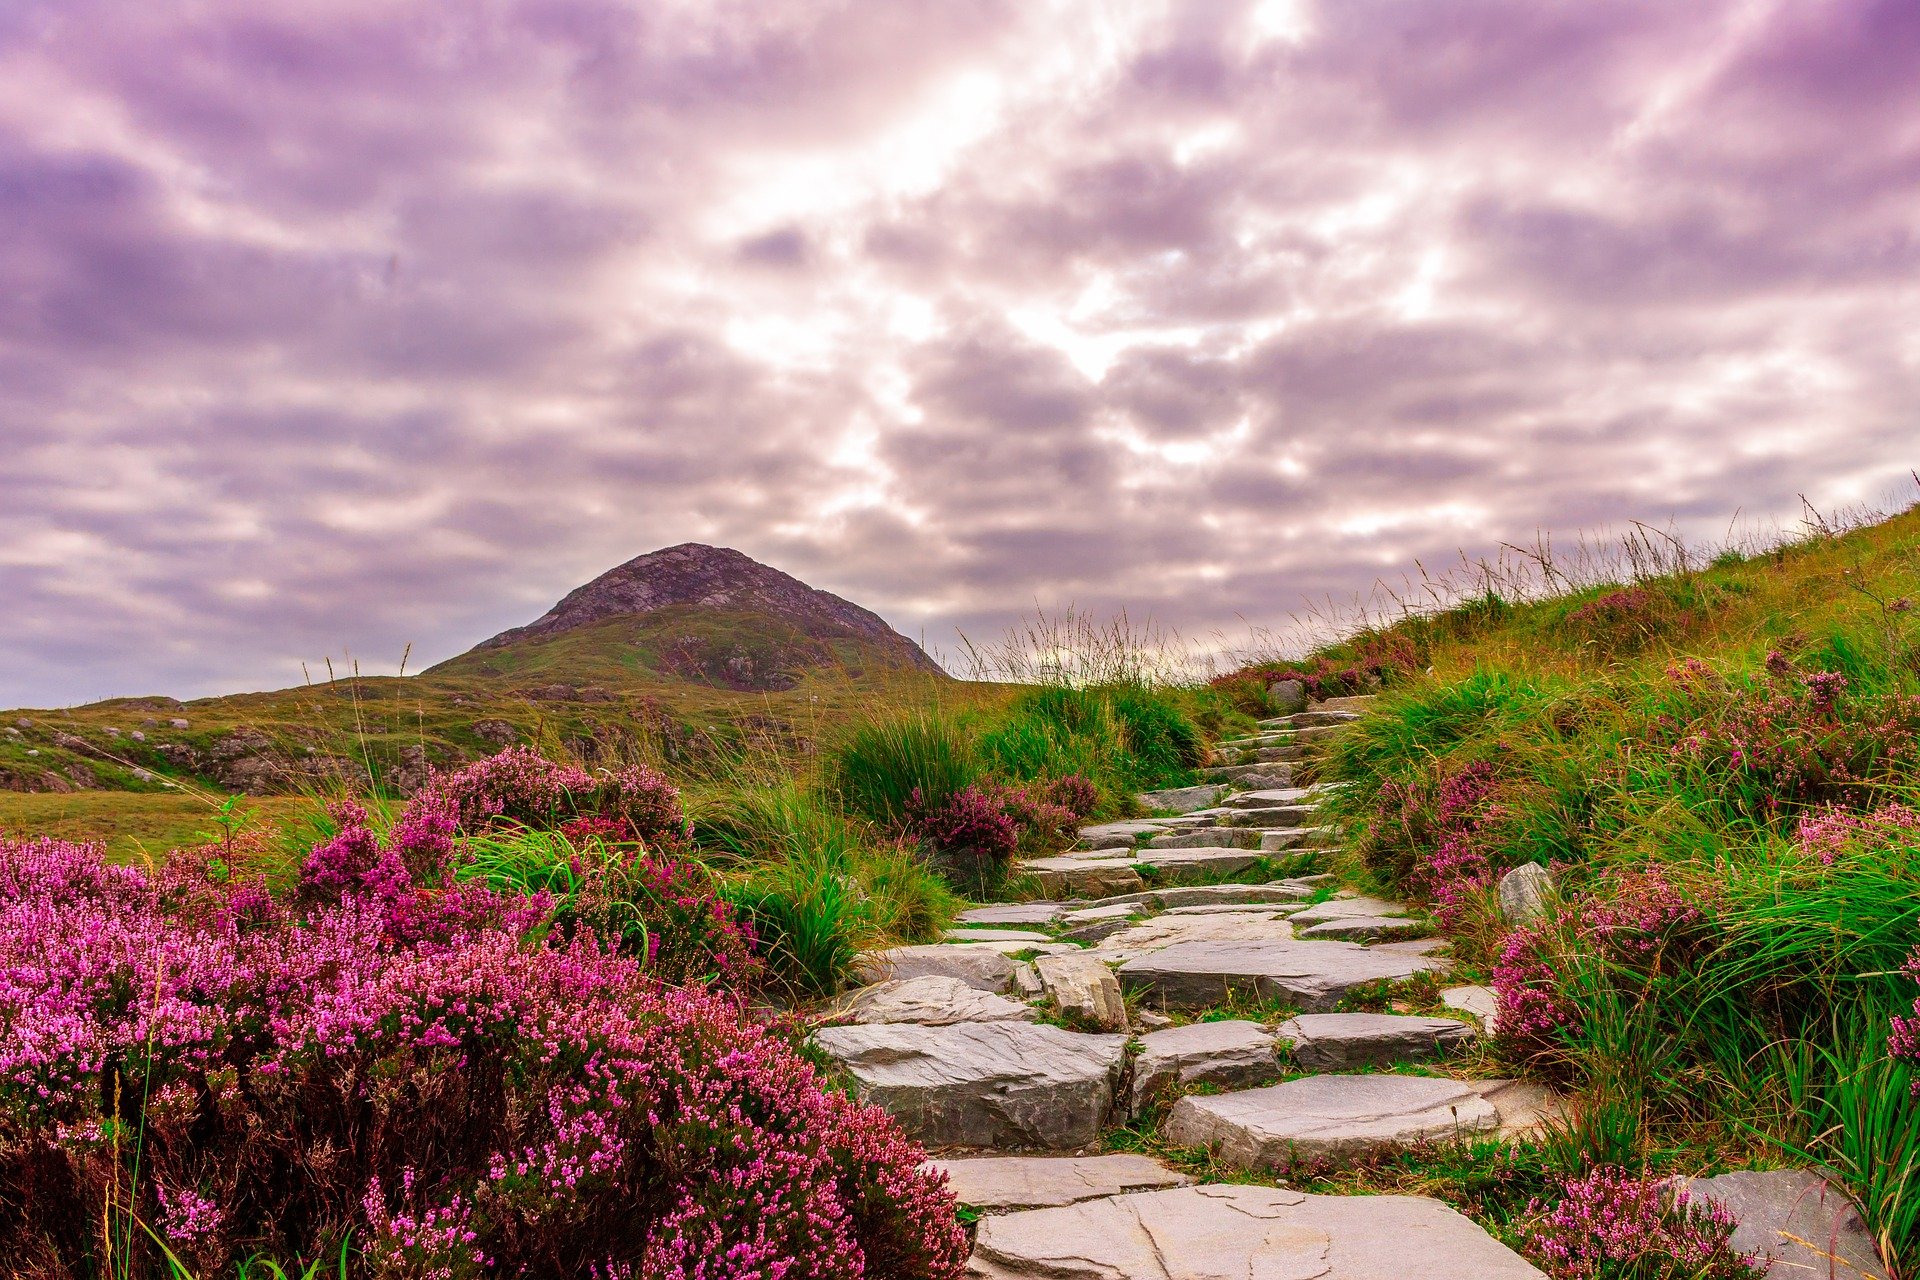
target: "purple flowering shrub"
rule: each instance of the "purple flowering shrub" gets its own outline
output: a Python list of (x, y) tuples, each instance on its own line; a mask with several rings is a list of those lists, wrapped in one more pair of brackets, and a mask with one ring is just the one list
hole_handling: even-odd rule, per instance
[(1858, 809), (1872, 802), (1875, 783), (1892, 771), (1920, 764), (1920, 698), (1893, 693), (1854, 692), (1846, 676), (1830, 672), (1798, 670), (1782, 653), (1769, 653), (1762, 682), (1751, 686), (1732, 682), (1695, 658), (1669, 668), (1666, 707), (1654, 725), (1656, 741), (1665, 747), (1668, 759), (1735, 810), (1768, 819), (1788, 807), (1828, 804)]
[[(1887, 1046), (1889, 1055), (1896, 1060), (1920, 1067), (1920, 998), (1915, 998), (1910, 1016), (1893, 1017)], [(1903, 973), (1920, 983), (1920, 950), (1916, 950), (1903, 967)], [(1916, 1099), (1920, 1099), (1920, 1078), (1912, 1084), (1912, 1092)]]
[(1254, 716), (1271, 713), (1267, 688), (1278, 681), (1300, 681), (1311, 698), (1316, 700), (1364, 693), (1389, 685), (1426, 665), (1414, 640), (1398, 632), (1365, 633), (1334, 654), (1317, 654), (1298, 662), (1260, 662), (1211, 679), (1210, 686), (1225, 695), (1238, 709)]
[(1863, 842), (1882, 844), (1897, 840), (1911, 842), (1920, 836), (1920, 811), (1899, 803), (1891, 803), (1865, 813), (1857, 813), (1833, 806), (1827, 806), (1800, 817), (1796, 832), (1799, 848), (1825, 866), (1832, 866), (1846, 853)]
[(966, 1248), (949, 1193), (887, 1117), (822, 1089), (811, 1067), (783, 1042), (745, 1021), (736, 1000), (654, 981), (643, 964), (584, 929), (565, 939), (541, 929), (538, 904), (475, 886), (423, 889), (406, 866), (425, 834), (396, 832), (384, 846), (352, 823), (312, 857), (296, 901), (277, 905), (258, 888), (106, 866), (97, 848), (52, 841), (0, 842), (0, 1251), (13, 1275), (63, 1280), (108, 1271), (133, 1276), (166, 1274), (146, 1227), (200, 1275), (229, 1270), (244, 1256), (315, 1257), (349, 1241), (368, 1276), (591, 1275), (645, 1277), (957, 1277)]
[(1505, 846), (1512, 813), (1504, 785), (1487, 761), (1474, 761), (1406, 782), (1386, 781), (1377, 792), (1374, 812), (1358, 847), (1368, 867), (1396, 887), (1433, 905), (1436, 920), (1449, 931), (1459, 931), (1488, 899), (1499, 874), (1512, 858)]
[(1662, 1176), (1603, 1166), (1561, 1183), (1560, 1199), (1550, 1206), (1534, 1200), (1519, 1230), (1524, 1249), (1554, 1280), (1751, 1280), (1765, 1269), (1754, 1255), (1736, 1253), (1730, 1242), (1735, 1223), (1731, 1215), (1714, 1203), (1695, 1203), (1686, 1191)]
[(1631, 653), (1655, 641), (1679, 635), (1691, 629), (1700, 618), (1677, 601), (1670, 593), (1645, 586), (1635, 586), (1607, 592), (1569, 611), (1562, 622), (1562, 628), (1603, 655)]
[(664, 776), (641, 765), (593, 774), (575, 766), (550, 762), (529, 747), (511, 747), (454, 772), (436, 775), (409, 808), (450, 809), (460, 831), (470, 834), (504, 824), (517, 824), (537, 830), (559, 829), (570, 822), (588, 819), (597, 833), (616, 833), (620, 839), (674, 847), (687, 841), (688, 828), (678, 791)]
[(1020, 840), (1020, 823), (1009, 811), (999, 788), (970, 784), (943, 798), (930, 798), (917, 786), (909, 795), (906, 817), (906, 832), (921, 843), (935, 868), (956, 890), (982, 899), (993, 896), (1005, 881)]

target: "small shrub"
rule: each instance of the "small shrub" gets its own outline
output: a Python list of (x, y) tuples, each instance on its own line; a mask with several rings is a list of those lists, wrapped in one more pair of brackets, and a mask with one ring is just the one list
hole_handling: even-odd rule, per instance
[(1555, 1280), (1752, 1280), (1762, 1265), (1755, 1256), (1736, 1253), (1730, 1243), (1735, 1220), (1716, 1204), (1695, 1204), (1687, 1192), (1660, 1176), (1604, 1167), (1562, 1183), (1558, 1202), (1550, 1206), (1536, 1200), (1519, 1229), (1524, 1248)]
[(908, 829), (926, 844), (936, 867), (956, 890), (978, 898), (990, 898), (1003, 886), (1019, 842), (1020, 824), (1007, 810), (1003, 796), (996, 791), (968, 786), (940, 800), (916, 792), (909, 798)]
[(981, 773), (970, 738), (957, 721), (936, 712), (873, 721), (857, 727), (827, 756), (826, 786), (848, 812), (895, 831), (904, 825), (917, 792), (921, 803), (937, 806), (978, 779)]

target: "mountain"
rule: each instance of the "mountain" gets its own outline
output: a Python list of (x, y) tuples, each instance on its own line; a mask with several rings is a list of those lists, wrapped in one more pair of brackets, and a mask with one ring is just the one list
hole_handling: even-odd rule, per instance
[(858, 676), (878, 668), (940, 674), (940, 667), (918, 646), (868, 610), (728, 548), (686, 543), (637, 557), (576, 588), (533, 623), (505, 631), (425, 673), (439, 675), (605, 680), (646, 674), (744, 691), (793, 689), (809, 670), (836, 669)]

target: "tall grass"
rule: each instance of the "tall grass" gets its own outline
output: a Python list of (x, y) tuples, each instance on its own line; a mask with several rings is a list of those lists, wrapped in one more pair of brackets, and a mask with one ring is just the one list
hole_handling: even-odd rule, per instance
[(845, 734), (827, 756), (824, 783), (847, 812), (889, 828), (902, 825), (913, 806), (916, 792), (924, 803), (937, 805), (977, 780), (982, 774), (973, 739), (958, 717), (936, 707), (903, 713), (889, 712), (858, 724)]

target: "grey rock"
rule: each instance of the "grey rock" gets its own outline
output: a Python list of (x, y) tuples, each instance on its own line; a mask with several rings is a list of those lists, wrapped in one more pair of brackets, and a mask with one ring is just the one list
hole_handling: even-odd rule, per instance
[(1426, 956), (1382, 953), (1346, 941), (1277, 943), (1200, 939), (1179, 942), (1129, 959), (1117, 974), (1125, 991), (1138, 992), (1171, 1009), (1197, 1009), (1211, 1006), (1234, 994), (1265, 1000), (1286, 1000), (1305, 1011), (1328, 1011), (1351, 987), (1382, 980), (1399, 980), (1444, 966)]
[(1097, 847), (1091, 842), (1098, 841), (1103, 845), (1110, 841), (1118, 840), (1123, 844), (1130, 845), (1140, 836), (1154, 834), (1163, 829), (1163, 823), (1151, 820), (1123, 820), (1082, 827), (1078, 833), (1080, 842), (1088, 848)]
[(1774, 1260), (1773, 1275), (1884, 1280), (1887, 1274), (1874, 1243), (1857, 1210), (1841, 1192), (1811, 1170), (1780, 1170), (1763, 1172), (1742, 1171), (1709, 1178), (1679, 1179), (1695, 1202), (1708, 1201), (1727, 1210), (1737, 1224), (1730, 1243), (1739, 1252), (1757, 1252)]
[(1440, 992), (1441, 1001), (1446, 1007), (1469, 1014), (1477, 1018), (1486, 1034), (1497, 1035), (1498, 996), (1490, 988), (1475, 985), (1446, 988)]
[(173, 718), (169, 720), (169, 725), (176, 730), (183, 730), (190, 727), (190, 723), (187, 719), (181, 718)]
[(1379, 1066), (1432, 1059), (1467, 1047), (1478, 1037), (1474, 1029), (1454, 1019), (1371, 1013), (1304, 1014), (1280, 1025), (1275, 1031), (1279, 1039), (1292, 1042), (1291, 1057), (1302, 1068), (1317, 1071), (1341, 1071), (1366, 1066)]
[(1281, 787), (1291, 784), (1293, 774), (1289, 765), (1277, 763), (1248, 763), (1210, 766), (1202, 771), (1202, 776), (1214, 781), (1259, 787)]
[(1038, 1011), (1030, 1005), (979, 989), (953, 977), (930, 975), (915, 978), (885, 981), (856, 990), (837, 1005), (834, 1012), (855, 1024), (915, 1023), (929, 1025), (948, 1025), (966, 1022), (1012, 1021), (1037, 1021)]
[(1106, 1031), (1124, 1031), (1127, 1025), (1127, 1011), (1120, 986), (1111, 969), (1095, 956), (1082, 953), (1043, 956), (1033, 963), (1044, 991), (1062, 1015)]
[(1235, 810), (1261, 809), (1297, 806), (1311, 799), (1314, 793), (1306, 788), (1285, 787), (1244, 791), (1227, 797), (1221, 804), (1222, 809)]
[(1241, 904), (1237, 903), (1205, 903), (1170, 908), (1162, 914), (1169, 916), (1202, 915), (1215, 915), (1227, 913), (1264, 913), (1270, 915), (1288, 915), (1302, 908), (1299, 903)]
[(927, 944), (897, 947), (877, 952), (864, 953), (855, 959), (850, 974), (857, 983), (872, 983), (893, 979), (905, 979), (930, 975), (952, 977), (983, 991), (1000, 993), (1009, 989), (1015, 962), (991, 947), (976, 945)]
[(1249, 830), (1211, 827), (1187, 832), (1172, 832), (1152, 837), (1145, 848), (1149, 850), (1212, 847), (1221, 847), (1254, 850), (1259, 848), (1262, 833)]
[(1244, 1089), (1273, 1081), (1280, 1073), (1274, 1033), (1247, 1020), (1196, 1023), (1152, 1032), (1140, 1038), (1141, 1048), (1134, 1062), (1131, 1096), (1131, 1109), (1136, 1114), (1157, 1094), (1173, 1087), (1204, 1083)]
[(1400, 916), (1389, 917), (1358, 915), (1345, 915), (1297, 929), (1296, 933), (1301, 938), (1319, 940), (1327, 939), (1366, 942), (1408, 937), (1420, 933), (1425, 927), (1423, 922)]
[(1522, 924), (1539, 919), (1548, 914), (1554, 887), (1552, 876), (1546, 868), (1534, 863), (1527, 863), (1508, 871), (1498, 882), (1498, 898), (1502, 916), (1508, 924)]
[(1217, 846), (1142, 850), (1135, 855), (1135, 866), (1150, 866), (1158, 873), (1157, 880), (1176, 884), (1182, 880), (1241, 874), (1259, 865), (1261, 856), (1257, 851), (1239, 848)]
[(1499, 1129), (1502, 1119), (1496, 1106), (1463, 1081), (1399, 1075), (1314, 1075), (1263, 1088), (1215, 1096), (1182, 1098), (1170, 1112), (1164, 1129), (1168, 1140), (1178, 1145), (1209, 1148), (1224, 1162), (1243, 1169), (1286, 1169), (1297, 1157), (1346, 1162), (1381, 1150)]
[(1264, 852), (1300, 851), (1331, 848), (1335, 846), (1337, 834), (1335, 828), (1322, 826), (1302, 826), (1290, 828), (1264, 830), (1260, 832), (1260, 849)]
[(1217, 784), (1143, 792), (1137, 798), (1141, 806), (1149, 810), (1168, 811), (1179, 814), (1183, 814), (1214, 805), (1220, 796), (1223, 788)]
[(1135, 1009), (1133, 1013), (1133, 1026), (1143, 1033), (1166, 1029), (1174, 1025), (1174, 1020), (1167, 1016), (1147, 1009)]
[(1305, 711), (1308, 705), (1308, 692), (1305, 683), (1293, 678), (1271, 682), (1267, 687), (1268, 699), (1274, 710), (1282, 715)]
[(1007, 942), (1030, 943), (1047, 943), (1053, 941), (1052, 934), (1033, 931), (985, 927), (970, 928), (953, 928), (945, 931), (943, 937), (947, 942), (970, 943), (994, 943)]
[(1080, 925), (1111, 920), (1127, 921), (1145, 914), (1150, 910), (1146, 903), (1131, 899), (1127, 901), (1097, 904), (1085, 907), (1066, 910), (1061, 917), (1061, 923), (1068, 925)]
[(1279, 905), (1296, 904), (1311, 895), (1311, 889), (1284, 882), (1266, 884), (1225, 884), (1172, 887), (1157, 892), (1160, 903), (1165, 909), (1199, 905)]
[(1407, 917), (1408, 909), (1400, 904), (1364, 895), (1354, 895), (1346, 897), (1338, 897), (1307, 907), (1296, 915), (1296, 922), (1306, 926), (1340, 919), (1366, 917)]
[[(1264, 912), (1249, 911), (1192, 915), (1160, 915), (1129, 927), (1102, 941), (1096, 950), (1101, 957), (1111, 962), (1125, 962), (1179, 945), (1198, 942), (1239, 944), (1250, 947), (1289, 947), (1296, 944), (1283, 912), (1276, 910)], [(1123, 979), (1123, 988), (1133, 989)]]
[(966, 924), (993, 925), (1042, 925), (1054, 923), (1064, 909), (1060, 904), (1052, 902), (993, 904), (969, 909), (960, 913), (956, 921)]
[(1125, 916), (1108, 916), (1065, 929), (1060, 936), (1065, 940), (1090, 945), (1099, 943), (1127, 929), (1132, 922), (1132, 918)]
[(1053, 897), (1075, 896), (1097, 898), (1140, 891), (1145, 888), (1145, 881), (1129, 862), (1063, 858), (1033, 859), (1020, 865), (1021, 872), (1032, 875), (1039, 891)]
[(1264, 831), (1313, 825), (1318, 817), (1317, 805), (1294, 805), (1233, 811), (1220, 820), (1222, 826), (1251, 829)]
[(1362, 712), (1370, 708), (1378, 702), (1378, 694), (1360, 694), (1320, 700), (1313, 705), (1315, 710), (1338, 710)]
[(910, 1137), (926, 1145), (1013, 1149), (1074, 1150), (1095, 1141), (1109, 1113), (1127, 1042), (1124, 1036), (1080, 1034), (1045, 1025), (994, 1021), (941, 1027), (906, 1024), (831, 1027), (815, 1032), (814, 1042), (853, 1076), (859, 1098), (891, 1113)]
[(1314, 1196), (1284, 1188), (1205, 1185), (1094, 1199), (1069, 1206), (989, 1217), (980, 1224), (966, 1275), (974, 1280), (1544, 1280), (1543, 1274), (1468, 1219), (1436, 1200), (1404, 1196)]
[(1324, 707), (1316, 710), (1300, 710), (1287, 717), (1289, 725), (1296, 730), (1338, 726), (1347, 724), (1360, 719), (1358, 712), (1347, 710), (1329, 709)]
[(1006, 1156), (968, 1157), (928, 1161), (931, 1168), (946, 1173), (950, 1188), (960, 1203), (990, 1214), (1062, 1206), (1119, 1194), (1189, 1185), (1192, 1180), (1141, 1154), (1112, 1154), (1087, 1157)]

